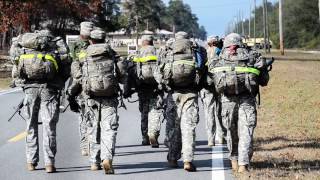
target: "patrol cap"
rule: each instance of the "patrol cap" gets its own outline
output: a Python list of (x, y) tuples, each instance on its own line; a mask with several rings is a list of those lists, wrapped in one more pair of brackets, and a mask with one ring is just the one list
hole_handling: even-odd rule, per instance
[(227, 35), (224, 40), (224, 47), (231, 47), (229, 46), (235, 45), (240, 46), (242, 44), (242, 40), (240, 35), (236, 33), (232, 33), (228, 35)]
[(106, 34), (105, 31), (104, 31), (100, 29), (96, 29), (92, 31), (91, 30), (90, 37), (91, 39), (102, 40), (104, 40), (106, 38)]
[(80, 25), (80, 34), (86, 36), (90, 36), (90, 32), (93, 30), (94, 26), (95, 25), (91, 22), (85, 21), (83, 22), (81, 22)]
[(175, 36), (177, 39), (188, 39), (189, 38), (188, 33), (187, 33), (183, 31), (180, 31), (176, 33)]
[(209, 36), (207, 39), (207, 43), (211, 43), (219, 41), (219, 37), (217, 36), (211, 35), (213, 36)]
[(141, 38), (142, 41), (149, 41), (147, 42), (153, 41), (154, 37), (151, 35), (143, 35)]
[(167, 46), (171, 46), (175, 40), (174, 38), (169, 38), (171, 39), (167, 40), (166, 45)]

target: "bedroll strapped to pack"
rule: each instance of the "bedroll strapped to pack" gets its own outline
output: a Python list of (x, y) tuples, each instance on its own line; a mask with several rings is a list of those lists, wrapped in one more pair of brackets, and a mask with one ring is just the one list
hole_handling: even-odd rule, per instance
[(102, 97), (106, 97), (113, 96), (117, 94), (119, 89), (118, 82), (115, 76), (115, 60), (113, 56), (110, 52), (109, 46), (105, 44), (94, 44), (87, 47), (85, 60), (82, 65), (83, 77), (83, 88), (84, 92), (90, 96)]
[(236, 95), (244, 93), (249, 93), (255, 95), (258, 93), (259, 83), (258, 84), (260, 74), (260, 70), (250, 65), (250, 58), (248, 54), (245, 49), (240, 49), (239, 47), (238, 52), (238, 56), (230, 59), (229, 56), (225, 55), (225, 51), (223, 49), (222, 55), (215, 65), (209, 65), (208, 73), (210, 77), (213, 81), (216, 92), (220, 94), (232, 95)]
[(41, 50), (45, 48), (48, 45), (49, 37), (42, 35), (38, 33), (27, 33), (23, 34), (19, 42), (20, 45), (25, 48), (36, 50)]

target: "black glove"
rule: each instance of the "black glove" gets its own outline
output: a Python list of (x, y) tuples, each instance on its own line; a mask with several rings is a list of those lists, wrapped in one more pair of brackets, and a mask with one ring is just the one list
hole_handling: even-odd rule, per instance
[(75, 96), (68, 96), (68, 99), (71, 111), (76, 112), (80, 112), (80, 107), (76, 101)]
[(128, 99), (126, 98), (131, 98), (132, 94), (134, 94), (134, 91), (132, 90), (126, 90), (125, 92), (124, 90), (123, 97), (123, 98)]

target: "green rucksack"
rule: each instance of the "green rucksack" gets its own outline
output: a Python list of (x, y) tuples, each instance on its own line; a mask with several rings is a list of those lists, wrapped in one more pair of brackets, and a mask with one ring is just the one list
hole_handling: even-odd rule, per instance
[(103, 97), (108, 97), (116, 95), (118, 93), (119, 89), (118, 81), (116, 77), (115, 66), (115, 61), (114, 56), (111, 52), (110, 47), (106, 44), (94, 44), (89, 46), (86, 50), (86, 55), (85, 59), (82, 63), (82, 72), (83, 76), (82, 85), (83, 90), (86, 94), (90, 96)]
[(42, 36), (38, 33), (24, 33), (19, 41), (20, 46), (22, 46), (22, 53), (18, 60), (18, 71), (20, 72), (20, 76), (25, 79), (30, 80), (42, 81), (49, 80), (53, 79), (59, 70), (59, 63), (53, 54), (43, 50), (47, 45), (49, 38), (44, 36)]
[(256, 61), (249, 53), (246, 49), (242, 48), (237, 48), (237, 56), (231, 56), (227, 51), (227, 49), (223, 49), (220, 56), (218, 60), (211, 61), (208, 67), (208, 79), (213, 81), (209, 83), (214, 86), (215, 90), (218, 94), (237, 95), (245, 93), (249, 93), (255, 95), (258, 93), (259, 83), (259, 77), (261, 73), (258, 69), (254, 67), (255, 61)]
[(165, 58), (166, 63), (164, 66), (164, 78), (168, 83), (169, 81), (169, 85), (174, 87), (183, 88), (189, 87), (195, 85), (196, 81), (197, 72), (196, 69), (196, 63), (193, 50), (192, 49), (192, 43), (190, 40), (186, 39), (177, 39), (172, 43), (171, 48), (167, 54)]

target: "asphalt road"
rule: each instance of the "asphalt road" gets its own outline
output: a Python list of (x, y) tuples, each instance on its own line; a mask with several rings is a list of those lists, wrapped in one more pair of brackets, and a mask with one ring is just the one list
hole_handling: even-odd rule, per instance
[[(111, 180), (115, 179), (120, 180), (145, 180), (143, 179), (162, 180), (180, 179), (186, 180), (233, 179), (229, 164), (226, 158), (226, 146), (219, 146), (212, 148), (208, 147), (207, 145), (204, 121), (201, 110), (200, 117), (200, 122), (197, 128), (197, 148), (195, 154), (195, 163), (198, 168), (198, 172), (188, 173), (182, 169), (182, 161), (179, 161), (181, 168), (177, 169), (168, 169), (166, 160), (167, 148), (161, 143), (160, 148), (154, 149), (148, 146), (141, 146), (141, 141), (139, 115), (137, 103), (133, 104), (127, 103), (128, 111), (121, 109), (119, 113), (120, 119), (120, 125), (117, 140), (116, 156), (114, 158), (115, 175), (104, 175), (103, 170), (94, 172), (89, 170), (89, 162), (87, 157), (81, 157), (79, 148), (78, 127), (77, 115), (69, 111), (63, 114), (61, 114), (57, 129), (57, 136), (58, 150), (56, 160), (57, 173), (51, 174), (45, 173), (44, 168), (42, 152), (42, 141), (41, 137), (42, 132), (40, 129), (40, 162), (36, 171), (30, 172), (26, 170), (24, 133), (25, 123), (18, 115), (14, 117), (11, 122), (7, 122), (7, 120), (13, 112), (13, 107), (16, 106), (23, 97), (21, 91), (7, 93), (0, 93), (0, 117), (1, 121), (0, 130), (0, 180), (45, 180), (65, 180), (71, 180), (106, 179)], [(163, 124), (160, 138), (160, 142), (163, 142), (165, 125)]]

